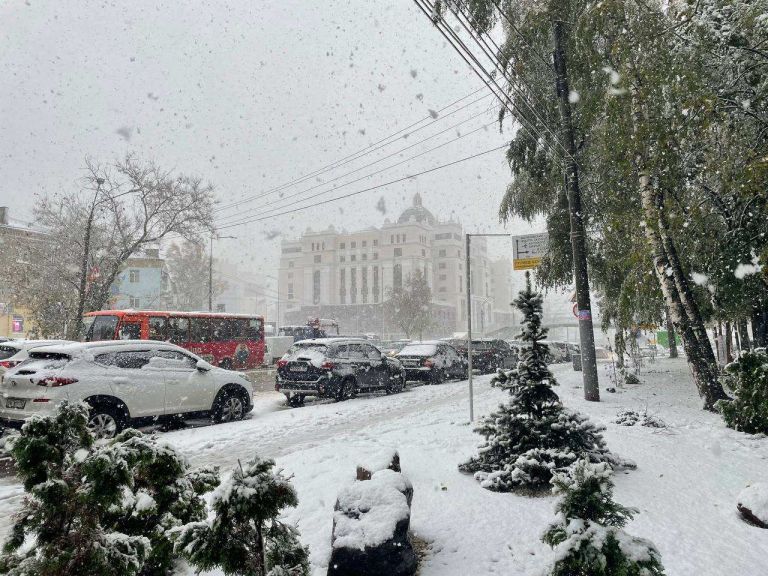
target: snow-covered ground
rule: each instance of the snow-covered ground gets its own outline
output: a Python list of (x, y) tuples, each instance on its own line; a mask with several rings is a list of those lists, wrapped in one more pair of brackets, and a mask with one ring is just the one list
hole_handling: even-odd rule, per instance
[[(218, 464), (223, 470), (256, 454), (275, 458), (297, 487), (300, 503), (286, 518), (299, 524), (303, 541), (310, 546), (313, 574), (324, 575), (329, 557), (333, 506), (340, 488), (354, 481), (356, 462), (367, 460), (392, 446), (400, 452), (403, 471), (414, 484), (412, 530), (432, 545), (421, 575), (539, 574), (552, 554), (539, 536), (552, 520), (553, 497), (530, 498), (489, 492), (457, 471), (456, 465), (471, 455), (480, 440), (468, 424), (467, 382), (414, 388), (393, 397), (370, 396), (339, 403), (324, 403), (291, 410), (283, 408), (283, 396), (269, 392), (259, 397), (253, 418), (242, 422), (166, 433), (162, 437), (187, 455), (193, 465)], [(725, 428), (718, 416), (703, 411), (683, 360), (662, 360), (648, 366), (641, 376), (642, 384), (621, 389), (613, 395), (604, 391), (602, 403), (587, 403), (581, 398), (580, 375), (564, 365), (553, 369), (561, 384), (557, 390), (566, 405), (582, 411), (608, 427), (605, 436), (610, 449), (636, 461), (639, 469), (616, 475), (616, 501), (641, 510), (627, 528), (630, 533), (651, 539), (660, 550), (668, 576), (765, 576), (768, 572), (768, 532), (742, 522), (735, 507), (742, 488), (768, 477), (768, 439), (745, 435)], [(0, 480), (0, 538), (7, 534), (11, 515), (20, 503), (21, 489), (13, 479)], [(615, 425), (611, 421), (621, 409), (645, 410), (667, 423), (667, 428)], [(477, 416), (491, 411), (507, 394), (488, 386), (489, 376), (476, 379), (475, 408)], [(609, 379), (602, 373), (603, 391)]]

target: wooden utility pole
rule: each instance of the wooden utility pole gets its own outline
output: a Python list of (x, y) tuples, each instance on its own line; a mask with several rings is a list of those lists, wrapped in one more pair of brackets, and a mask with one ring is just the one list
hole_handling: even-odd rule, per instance
[(573, 261), (573, 270), (576, 290), (583, 375), (584, 396), (587, 401), (599, 401), (599, 386), (594, 345), (594, 334), (591, 310), (583, 218), (579, 182), (579, 167), (575, 159), (576, 151), (569, 96), (570, 92), (567, 73), (567, 64), (565, 48), (565, 36), (562, 20), (553, 20), (554, 53), (554, 65), (556, 77), (556, 92), (561, 120), (562, 142), (567, 154), (565, 158), (565, 176), (570, 217), (570, 233)]

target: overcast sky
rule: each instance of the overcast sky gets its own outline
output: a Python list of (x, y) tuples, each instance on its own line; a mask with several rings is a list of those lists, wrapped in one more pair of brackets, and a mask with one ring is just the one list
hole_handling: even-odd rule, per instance
[[(0, 202), (22, 219), (31, 217), (35, 195), (75, 189), (86, 154), (103, 163), (132, 151), (178, 171), (200, 175), (215, 184), (221, 204), (263, 197), (218, 213), (219, 225), (255, 216), (329, 189), (331, 184), (305, 192), (319, 181), (312, 179), (282, 191), (290, 200), (265, 191), (328, 165), (419, 120), (483, 86), (410, 0), (379, 2), (359, 0), (235, 0), (229, 1), (151, 0), (112, 1), (6, 0), (0, 6), (0, 65), (4, 75), (0, 88)], [(221, 233), (238, 236), (238, 240), (222, 240), (217, 248), (231, 258), (274, 274), (281, 236), (296, 237), (309, 226), (319, 230), (331, 224), (350, 230), (383, 223), (384, 218), (396, 218), (418, 190), (438, 218), (458, 217), (469, 231), (501, 232), (496, 211), (510, 175), (501, 150), (421, 177), (311, 209), (227, 229)], [(489, 97), (398, 142), (321, 176), (341, 185), (465, 134), (463, 138), (396, 167), (313, 199), (323, 200), (389, 181), (501, 145), (510, 135), (500, 133)], [(368, 168), (362, 167), (466, 119), (460, 126)], [(520, 223), (507, 226), (507, 232), (524, 233), (531, 229)], [(481, 91), (461, 105), (487, 94)], [(353, 175), (337, 178), (360, 167)]]

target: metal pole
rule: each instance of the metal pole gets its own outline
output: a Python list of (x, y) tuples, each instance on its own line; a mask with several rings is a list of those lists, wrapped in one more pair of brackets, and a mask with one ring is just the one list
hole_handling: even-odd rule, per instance
[(208, 290), (208, 312), (212, 311), (212, 289), (213, 267), (213, 257), (212, 253), (213, 247), (213, 234), (211, 234), (210, 239), (209, 262), (209, 267)]
[(473, 374), (472, 351), (472, 325), (471, 302), (471, 271), (470, 249), (471, 235), (466, 233), (465, 240), (466, 283), (467, 326), (467, 349), (468, 371), (469, 399), (470, 422), (474, 421), (473, 390)]

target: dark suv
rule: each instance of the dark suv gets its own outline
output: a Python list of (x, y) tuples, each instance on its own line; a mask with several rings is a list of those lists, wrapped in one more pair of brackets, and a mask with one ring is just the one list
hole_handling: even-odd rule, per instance
[(473, 370), (477, 370), (481, 373), (491, 373), (496, 371), (500, 368), (514, 368), (518, 360), (516, 351), (512, 349), (508, 343), (499, 339), (472, 339), (472, 358)]
[(300, 341), (294, 344), (278, 362), (275, 389), (285, 394), (289, 405), (295, 407), (303, 404), (306, 396), (330, 398), (340, 401), (362, 392), (381, 390), (390, 393), (402, 391), (405, 385), (405, 373), (399, 361), (382, 354), (376, 347), (360, 339), (332, 338), (321, 338)]
[(395, 357), (401, 362), (406, 373), (407, 380), (423, 380), (435, 384), (454, 378), (467, 378), (467, 361), (454, 348), (443, 341), (431, 341), (429, 342), (413, 342), (406, 345)]

